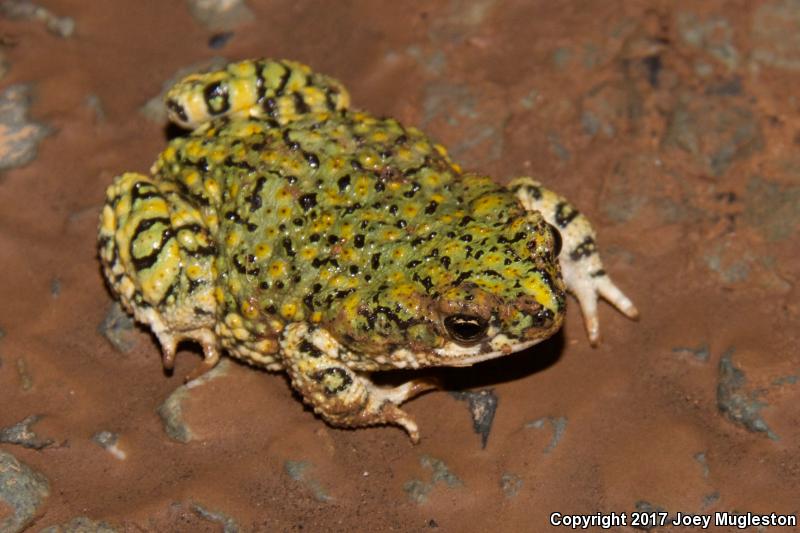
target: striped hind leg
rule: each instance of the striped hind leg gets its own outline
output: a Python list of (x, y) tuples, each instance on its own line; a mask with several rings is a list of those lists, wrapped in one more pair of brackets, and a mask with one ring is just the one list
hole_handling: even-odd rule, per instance
[(140, 322), (149, 326), (161, 343), (164, 367), (172, 368), (177, 344), (183, 340), (197, 341), (204, 349), (204, 362), (186, 378), (193, 379), (213, 367), (219, 359), (219, 345), (215, 332), (216, 318), (215, 280), (215, 244), (198, 210), (186, 201), (172, 181), (160, 181), (137, 173), (126, 173), (116, 178), (108, 188), (99, 227), (98, 242), (103, 270), (111, 288), (119, 297), (123, 306)]
[(509, 186), (526, 209), (539, 211), (547, 222), (561, 234), (562, 248), (559, 254), (559, 260), (565, 282), (568, 288), (579, 301), (590, 341), (594, 346), (599, 342), (600, 336), (597, 302), (599, 297), (603, 297), (629, 318), (638, 319), (638, 311), (633, 303), (613, 282), (604, 269), (597, 247), (595, 233), (588, 219), (582, 214), (563, 197), (545, 188), (539, 182), (523, 176), (512, 181)]
[(330, 77), (314, 72), (307, 66), (294, 61), (261, 59), (263, 60), (247, 60), (229, 64), (223, 69), (205, 73), (198, 73), (187, 76), (168, 91), (165, 100), (170, 120), (184, 128), (195, 129), (216, 118), (253, 118), (271, 121), (281, 126), (309, 115), (320, 117), (347, 109), (349, 104), (349, 95), (341, 83)]

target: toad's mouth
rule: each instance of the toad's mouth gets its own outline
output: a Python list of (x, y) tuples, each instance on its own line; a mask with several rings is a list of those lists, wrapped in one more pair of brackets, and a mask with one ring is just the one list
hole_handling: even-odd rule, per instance
[(510, 338), (502, 334), (498, 334), (487, 342), (471, 346), (463, 346), (453, 342), (449, 342), (444, 346), (434, 351), (440, 366), (447, 366), (462, 367), (521, 351), (531, 347), (543, 341), (546, 337), (522, 341)]

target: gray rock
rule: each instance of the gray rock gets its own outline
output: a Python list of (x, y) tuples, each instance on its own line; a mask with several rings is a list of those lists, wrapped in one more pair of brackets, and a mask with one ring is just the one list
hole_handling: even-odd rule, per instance
[(15, 533), (23, 531), (34, 519), (39, 514), (49, 494), (49, 483), (46, 477), (18, 460), (11, 454), (0, 450), (0, 503), (11, 509), (12, 514), (0, 520), (0, 530), (4, 533)]
[(772, 432), (760, 415), (760, 410), (768, 405), (757, 399), (760, 394), (758, 391), (750, 392), (744, 390), (746, 378), (742, 370), (736, 367), (732, 360), (732, 348), (721, 359), (719, 365), (719, 379), (717, 389), (717, 405), (719, 410), (727, 419), (751, 432), (763, 433), (773, 440), (779, 440), (778, 436)]
[(111, 306), (106, 316), (103, 321), (98, 327), (98, 332), (107, 338), (114, 348), (121, 352), (126, 353), (131, 351), (135, 342), (134, 337), (135, 331), (134, 320), (122, 307), (118, 302), (114, 302)]
[(403, 487), (409, 498), (416, 503), (420, 504), (426, 501), (429, 494), (437, 484), (442, 483), (450, 488), (454, 488), (463, 486), (463, 482), (454, 474), (449, 469), (445, 463), (441, 460), (424, 454), (420, 459), (420, 463), (424, 468), (432, 470), (430, 480), (427, 482), (417, 479), (413, 479), (405, 483)]
[(185, 443), (190, 442), (195, 436), (183, 418), (182, 405), (192, 389), (209, 381), (225, 375), (230, 369), (230, 359), (224, 358), (212, 370), (186, 384), (179, 387), (156, 409), (165, 431), (170, 438), (178, 442)]
[(546, 454), (553, 451), (563, 437), (566, 430), (567, 422), (567, 417), (544, 417), (525, 424), (524, 428), (540, 429), (544, 428), (546, 422), (553, 428), (553, 434), (550, 441), (543, 451)]
[[(776, 242), (796, 237), (800, 222), (800, 186), (789, 186), (783, 187), (765, 180), (759, 176), (753, 176), (748, 182), (746, 191), (744, 219), (770, 242)], [(794, 179), (799, 178), (796, 173)]]
[(6, 17), (11, 19), (22, 20), (36, 20), (44, 23), (49, 31), (63, 38), (67, 38), (73, 35), (75, 30), (75, 23), (73, 19), (65, 16), (61, 17), (56, 15), (48, 9), (37, 4), (29, 0), (3, 0), (0, 4), (0, 13)]
[(20, 357), (16, 359), (16, 367), (20, 382), (21, 389), (25, 392), (30, 391), (33, 387), (33, 379), (28, 369), (27, 363), (24, 357)]
[(291, 479), (301, 483), (308, 487), (316, 500), (324, 503), (332, 501), (333, 499), (317, 480), (309, 475), (309, 471), (313, 465), (308, 461), (297, 461), (287, 460), (284, 464), (284, 469)]
[(191, 503), (190, 508), (200, 517), (213, 522), (219, 523), (223, 528), (223, 533), (238, 533), (240, 528), (237, 522), (226, 514), (216, 511), (212, 511), (197, 503)]
[(118, 531), (107, 523), (102, 521), (95, 521), (87, 517), (80, 516), (73, 519), (66, 523), (52, 526), (43, 529), (38, 533), (115, 533)]
[(731, 70), (735, 69), (739, 63), (739, 53), (733, 44), (734, 40), (734, 30), (729, 21), (720, 15), (714, 15), (702, 18), (693, 13), (687, 12), (682, 12), (677, 14), (677, 29), (682, 40), (688, 44), (704, 51)]
[(41, 450), (51, 445), (55, 442), (53, 439), (43, 439), (35, 432), (30, 428), (44, 417), (41, 415), (32, 415), (27, 417), (23, 420), (11, 426), (0, 428), (0, 443), (16, 444), (29, 449)]
[(689, 354), (695, 359), (700, 362), (707, 362), (710, 356), (710, 351), (708, 345), (704, 343), (695, 348), (689, 347), (676, 347), (672, 348), (672, 352), (678, 354)]
[(52, 131), (49, 127), (30, 120), (27, 116), (31, 101), (32, 86), (25, 84), (16, 84), (5, 89), (0, 95), (0, 171), (22, 166), (35, 159), (39, 142)]
[(243, 23), (248, 22), (254, 19), (254, 15), (244, 0), (187, 0), (190, 12), (195, 19), (208, 28), (214, 30), (228, 30)]
[(765, 3), (757, 8), (753, 17), (753, 27), (751, 37), (753, 45), (752, 56), (754, 60), (768, 66), (791, 70), (800, 70), (800, 0), (781, 0)]
[(703, 478), (708, 478), (710, 471), (708, 463), (706, 457), (705, 453), (699, 452), (692, 457), (701, 465)]
[(672, 113), (663, 141), (664, 146), (677, 148), (688, 153), (698, 168), (698, 172), (718, 177), (724, 174), (735, 161), (746, 158), (764, 148), (764, 142), (762, 132), (756, 114), (739, 98), (727, 96), (685, 93), (679, 99)]
[(471, 165), (481, 162), (495, 161), (501, 157), (504, 149), (504, 138), (503, 131), (508, 115), (501, 110), (492, 107), (489, 103), (493, 100), (490, 94), (481, 93), (465, 84), (446, 82), (438, 82), (425, 85), (423, 97), (423, 114), (420, 126), (425, 127), (442, 120), (448, 127), (453, 127), (460, 132), (459, 139), (450, 144), (449, 151), (452, 157)]
[(126, 453), (117, 446), (119, 439), (119, 434), (104, 430), (96, 433), (92, 436), (92, 440), (101, 447), (118, 459), (123, 460), (126, 458)]
[(523, 480), (517, 475), (510, 473), (503, 473), (500, 484), (506, 498), (513, 498), (518, 494), (523, 484)]
[(473, 428), (476, 433), (481, 436), (482, 448), (485, 448), (488, 440), (498, 403), (498, 399), (491, 388), (479, 391), (452, 392), (452, 396), (459, 400), (466, 401), (473, 421)]

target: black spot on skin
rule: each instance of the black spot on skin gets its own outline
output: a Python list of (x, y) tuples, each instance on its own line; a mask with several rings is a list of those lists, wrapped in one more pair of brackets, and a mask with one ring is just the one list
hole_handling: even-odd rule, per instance
[(321, 238), (321, 237), (318, 233), (314, 233), (309, 236), (309, 238), (310, 242), (314, 243), (318, 242)]
[(451, 260), (449, 256), (443, 256), (440, 258), (440, 262), (445, 269), (449, 269), (451, 262)]
[(166, 103), (167, 108), (171, 111), (177, 116), (180, 121), (184, 122), (188, 122), (188, 117), (185, 110), (183, 106), (173, 99), (169, 99)]
[(318, 168), (320, 164), (318, 156), (316, 154), (309, 152), (304, 152), (304, 156), (310, 167), (314, 169)]
[(357, 248), (363, 248), (364, 244), (365, 244), (365, 239), (364, 235), (360, 234), (357, 234), (354, 238), (354, 246)]
[(435, 201), (431, 201), (426, 207), (424, 211), (425, 213), (430, 215), (434, 213), (438, 207), (439, 204)]
[(280, 281), (275, 282), (275, 287), (278, 289), (283, 289), (285, 285), (284, 284), (283, 282), (279, 280)]
[(299, 92), (293, 92), (294, 103), (295, 109), (298, 114), (304, 114), (310, 111), (310, 109), (303, 97)]
[(310, 193), (301, 196), (297, 199), (302, 208), (306, 211), (310, 210), (317, 205), (316, 193)]
[[(314, 381), (323, 385), (324, 391), (327, 396), (332, 396), (344, 391), (352, 384), (352, 379), (345, 369), (338, 367), (331, 367), (318, 371), (311, 376)], [(334, 385), (337, 381), (339, 385)]]
[(406, 267), (410, 269), (412, 269), (414, 268), (422, 263), (422, 261), (418, 260), (413, 260), (406, 263)]
[(283, 139), (284, 143), (290, 150), (295, 151), (300, 149), (300, 142), (292, 141), (289, 136), (289, 129), (283, 131)]
[(570, 252), (570, 258), (575, 261), (579, 260), (583, 258), (588, 257), (592, 255), (597, 252), (595, 240), (591, 237), (586, 237), (583, 241)]
[(391, 206), (390, 204), (389, 210), (390, 214), (395, 215), (397, 214), (398, 210), (399, 209), (397, 205), (393, 204)]
[(460, 236), (460, 240), (464, 242), (470, 242), (473, 240), (472, 235), (468, 234), (467, 234)]
[(294, 225), (299, 227), (304, 225), (304, 222), (302, 218), (296, 218), (292, 221)]
[(216, 115), (222, 114), (230, 109), (230, 104), (228, 96), (228, 90), (227, 85), (219, 81), (208, 84), (204, 89), (204, 97), (207, 109), (210, 115)]
[(295, 251), (293, 250), (293, 246), (292, 242), (290, 238), (286, 237), (287, 238), (284, 238), (282, 243), (286, 252), (288, 256), (292, 257), (296, 255)]
[(351, 214), (357, 210), (362, 208), (362, 206), (360, 203), (356, 202), (355, 204), (350, 205), (346, 208), (345, 208), (344, 212), (347, 216)]
[(260, 281), (259, 287), (263, 290), (268, 290), (270, 286), (268, 281), (262, 281), (261, 283)]
[(461, 273), (460, 273), (456, 280), (452, 283), (453, 286), (457, 286), (467, 279), (469, 279), (472, 275), (472, 271), (465, 271)]
[(407, 198), (412, 198), (419, 191), (421, 187), (419, 183), (415, 182), (413, 182), (411, 189), (403, 193), (403, 196)]
[(375, 186), (374, 187), (376, 192), (383, 192), (385, 189), (385, 184), (383, 181), (379, 180), (375, 182)]
[(559, 202), (556, 207), (555, 212), (555, 220), (558, 226), (562, 228), (566, 228), (579, 214), (577, 210), (565, 202)]
[(401, 219), (397, 221), (396, 225), (399, 229), (403, 229), (407, 226), (407, 222), (405, 220)]
[(328, 245), (333, 246), (339, 242), (339, 237), (336, 235), (329, 235), (327, 239)]
[(351, 275), (357, 275), (359, 271), (359, 270), (358, 266), (354, 265), (352, 265), (349, 267), (349, 271)]
[(591, 277), (594, 278), (602, 277), (606, 275), (606, 271), (604, 269), (600, 269), (596, 271), (595, 271), (590, 274)]
[(340, 192), (344, 192), (350, 185), (350, 176), (349, 174), (342, 177), (337, 180), (337, 184)]
[(526, 238), (527, 234), (521, 231), (516, 233), (510, 240), (504, 237), (505, 236), (501, 236), (496, 240), (500, 243), (505, 244), (512, 244), (520, 241)]
[(248, 199), (250, 206), (250, 211), (253, 212), (260, 208), (262, 205), (262, 200), (260, 194), (261, 191), (266, 182), (266, 178), (262, 177), (258, 179), (258, 180), (251, 194)]
[(380, 253), (376, 253), (372, 256), (371, 261), (371, 266), (373, 270), (377, 270), (380, 266)]
[(303, 354), (313, 358), (320, 358), (323, 354), (322, 350), (321, 350), (313, 344), (307, 340), (303, 340), (300, 344), (298, 348)]

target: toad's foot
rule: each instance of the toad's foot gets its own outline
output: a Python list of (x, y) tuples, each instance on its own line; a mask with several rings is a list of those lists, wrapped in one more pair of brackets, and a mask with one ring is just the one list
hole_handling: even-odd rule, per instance
[(545, 188), (538, 182), (530, 178), (524, 177), (513, 180), (508, 187), (516, 193), (521, 203), (526, 209), (539, 211), (548, 223), (560, 232), (562, 243), (559, 259), (564, 280), (568, 288), (579, 301), (590, 342), (595, 345), (599, 342), (600, 334), (597, 306), (598, 297), (603, 297), (629, 318), (637, 319), (639, 314), (634, 304), (613, 282), (605, 271), (597, 249), (595, 233), (588, 219), (565, 199), (559, 195)]
[(359, 427), (384, 424), (398, 425), (406, 430), (414, 444), (419, 442), (419, 432), (416, 422), (398, 406), (407, 400), (436, 387), (435, 383), (422, 380), (414, 380), (393, 388), (378, 387), (367, 376), (355, 372), (344, 363), (351, 357), (346, 348), (342, 346), (324, 329), (298, 322), (289, 324), (284, 330), (281, 341), (281, 352), (293, 386), (316, 413), (333, 426), (344, 427)]

